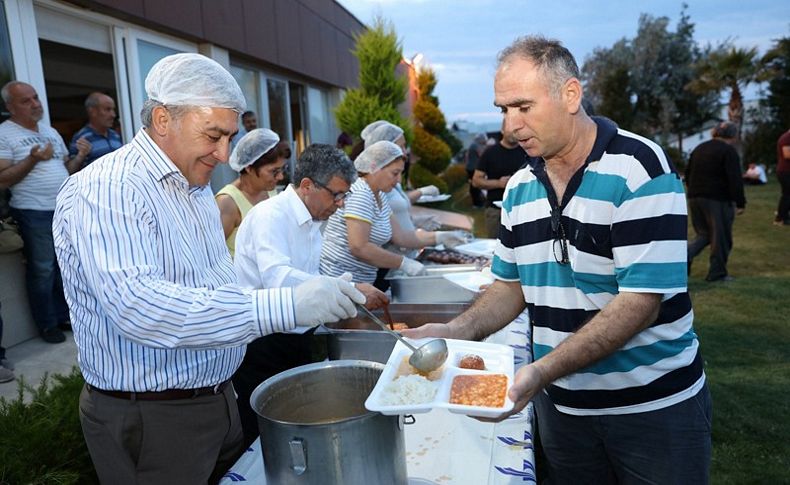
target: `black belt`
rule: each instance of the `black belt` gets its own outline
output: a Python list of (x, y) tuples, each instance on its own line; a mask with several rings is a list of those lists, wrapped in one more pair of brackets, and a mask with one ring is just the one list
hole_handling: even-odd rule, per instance
[(88, 384), (86, 386), (89, 392), (97, 392), (111, 397), (128, 400), (157, 401), (176, 400), (191, 399), (207, 395), (216, 395), (222, 393), (230, 381), (225, 381), (215, 386), (190, 389), (172, 389), (161, 391), (129, 392), (125, 391), (112, 391), (100, 389)]

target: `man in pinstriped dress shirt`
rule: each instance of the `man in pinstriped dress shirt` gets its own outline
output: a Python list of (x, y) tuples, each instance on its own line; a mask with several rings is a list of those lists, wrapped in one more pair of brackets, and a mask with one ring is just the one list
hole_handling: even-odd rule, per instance
[(85, 439), (100, 480), (104, 483), (202, 483), (216, 482), (242, 451), (241, 431), (233, 389), (227, 382), (242, 360), (247, 342), (266, 334), (356, 315), (354, 303), (364, 303), (365, 297), (344, 280), (328, 278), (314, 279), (294, 288), (252, 290), (238, 286), (208, 182), (215, 165), (227, 161), (230, 141), (237, 129), (237, 117), (245, 108), (242, 92), (231, 76), (218, 63), (197, 54), (179, 54), (159, 60), (146, 79), (147, 100), (142, 111), (143, 128), (131, 142), (66, 181), (58, 195), (53, 230), (79, 353), (79, 363), (87, 384), (80, 397), (80, 417)]

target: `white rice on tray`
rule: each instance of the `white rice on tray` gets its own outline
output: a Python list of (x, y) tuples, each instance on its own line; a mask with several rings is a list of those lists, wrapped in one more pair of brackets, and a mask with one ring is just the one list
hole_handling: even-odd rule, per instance
[(386, 386), (382, 392), (381, 397), (381, 403), (384, 405), (420, 404), (432, 401), (437, 393), (437, 387), (438, 383), (430, 381), (424, 377), (419, 375), (412, 374), (399, 376)]

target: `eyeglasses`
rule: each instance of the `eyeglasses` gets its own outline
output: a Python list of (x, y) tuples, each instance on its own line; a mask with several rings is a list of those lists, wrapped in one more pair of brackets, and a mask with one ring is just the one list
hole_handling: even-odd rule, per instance
[(331, 195), (334, 201), (334, 202), (338, 202), (343, 201), (347, 197), (350, 192), (346, 191), (342, 191), (336, 192), (327, 187), (327, 186), (316, 181), (313, 181), (314, 184), (319, 187), (328, 191)]
[(567, 240), (565, 231), (562, 222), (562, 210), (558, 207), (554, 207), (551, 211), (551, 226), (554, 237), (553, 243), (552, 245), (554, 257), (556, 262), (562, 265), (570, 264), (569, 257)]
[(279, 175), (280, 174), (285, 174), (286, 172), (286, 166), (282, 166), (284, 167), (275, 168), (270, 170), (267, 169), (267, 170), (271, 176), (275, 177)]

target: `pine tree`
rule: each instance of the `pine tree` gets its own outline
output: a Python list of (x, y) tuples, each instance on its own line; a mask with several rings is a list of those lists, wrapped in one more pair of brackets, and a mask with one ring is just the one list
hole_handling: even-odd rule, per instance
[(359, 62), (359, 88), (349, 90), (342, 101), (335, 109), (334, 113), (340, 129), (358, 139), (361, 131), (367, 124), (380, 119), (386, 120), (401, 127), (404, 131), (407, 141), (411, 139), (411, 127), (409, 121), (402, 118), (396, 107), (406, 99), (406, 80), (397, 76), (395, 70), (402, 58), (402, 48), (392, 24), (379, 17), (375, 19), (373, 27), (355, 37), (356, 44), (353, 53)]
[(445, 117), (438, 106), (439, 102), (437, 97), (432, 94), (437, 82), (435, 72), (429, 68), (422, 68), (418, 73), (417, 79), (418, 89), (418, 98), (413, 108), (413, 114), (416, 121), (412, 151), (419, 161), (415, 167), (424, 167), (424, 171), (419, 168), (415, 170), (411, 177), (414, 185), (437, 184), (441, 187), (445, 185), (437, 176), (447, 168), (453, 153), (460, 148), (460, 143), (447, 129)]

